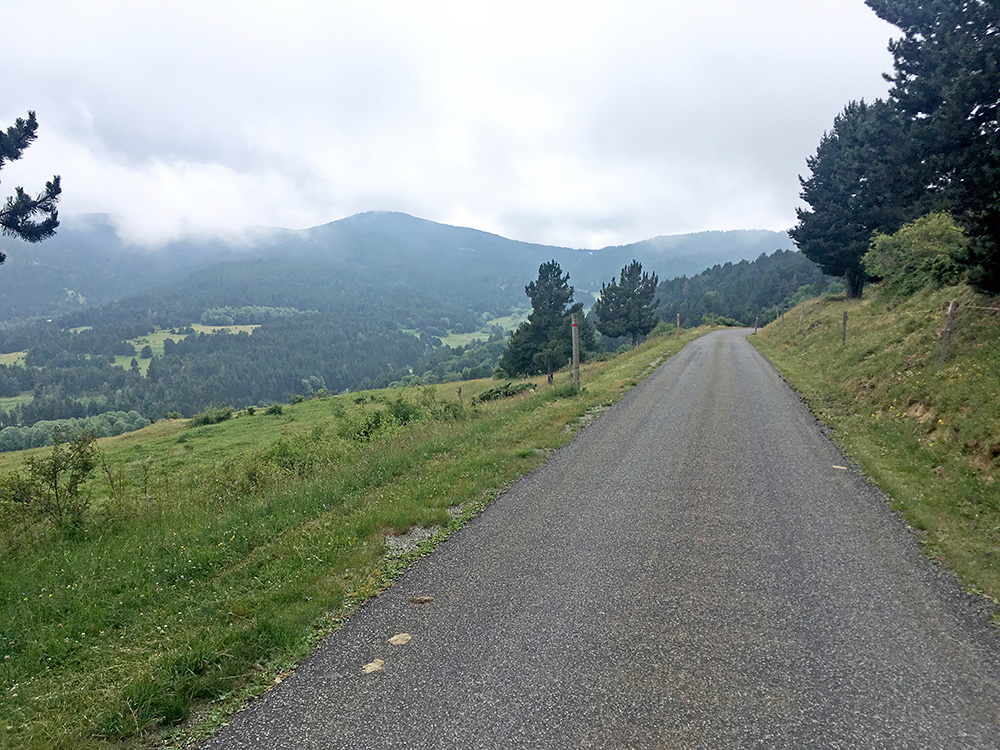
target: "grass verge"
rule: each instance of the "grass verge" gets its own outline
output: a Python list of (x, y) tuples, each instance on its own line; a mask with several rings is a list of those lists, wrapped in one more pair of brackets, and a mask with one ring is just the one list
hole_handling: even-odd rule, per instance
[[(900, 300), (882, 296), (875, 288), (864, 301), (825, 298), (807, 301), (750, 338), (801, 395), (819, 419), (831, 427), (834, 440), (890, 498), (891, 504), (917, 533), (929, 555), (957, 573), (966, 588), (996, 602), (1000, 596), (1000, 405), (1000, 313), (983, 308), (1000, 306), (963, 287), (950, 287)], [(943, 365), (938, 365), (950, 301), (958, 301), (950, 344)], [(842, 344), (844, 313), (847, 317), (846, 343)]]
[[(313, 399), (267, 414), (259, 410), (222, 423), (192, 428), (180, 419), (100, 442), (104, 462), (91, 484), (86, 526), (62, 529), (30, 517), (25, 508), (8, 503), (0, 523), (0, 746), (24, 748), (135, 748), (166, 742), (177, 745), (205, 735), (246, 699), (271, 687), (359, 604), (389, 584), (408, 561), (385, 557), (385, 534), (403, 533), (413, 526), (440, 526), (446, 536), (477, 508), (544, 461), (547, 452), (571, 440), (571, 426), (591, 408), (613, 403), (662, 360), (705, 330), (652, 339), (631, 353), (583, 367), (584, 391), (578, 395), (564, 381), (508, 399), (472, 405), (471, 398), (497, 384), (488, 380)], [(39, 451), (0, 456), (0, 468), (9, 469)], [(454, 399), (461, 384), (465, 401)]]

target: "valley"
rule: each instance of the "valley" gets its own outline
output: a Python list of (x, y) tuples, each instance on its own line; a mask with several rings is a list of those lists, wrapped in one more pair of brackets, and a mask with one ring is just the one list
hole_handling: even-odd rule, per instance
[[(787, 237), (775, 232), (715, 232), (656, 238), (629, 245), (590, 251), (522, 243), (475, 230), (443, 225), (401, 214), (374, 211), (303, 231), (265, 230), (229, 242), (189, 240), (154, 249), (122, 245), (107, 218), (72, 219), (56, 237), (28, 251), (0, 243), (9, 256), (0, 278), (0, 384), (0, 429), (20, 431), (38, 424), (97, 417), (103, 413), (136, 411), (152, 421), (174, 414), (190, 416), (210, 406), (257, 407), (319, 392), (333, 393), (400, 384), (411, 385), (492, 375), (507, 335), (524, 321), (527, 310), (524, 289), (540, 263), (555, 257), (567, 267), (578, 298), (587, 302), (635, 255), (663, 275), (690, 273), (713, 261), (742, 264), (788, 244)], [(622, 341), (599, 341), (591, 356), (616, 349)], [(788, 283), (808, 283), (800, 270), (789, 274)], [(684, 325), (698, 325), (703, 315), (692, 313)], [(795, 289), (776, 289), (767, 300)], [(25, 445), (20, 435), (5, 444)]]

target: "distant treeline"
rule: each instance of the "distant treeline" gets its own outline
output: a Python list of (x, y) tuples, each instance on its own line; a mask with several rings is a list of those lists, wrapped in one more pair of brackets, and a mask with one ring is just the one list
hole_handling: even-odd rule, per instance
[(10, 451), (41, 447), (52, 444), (55, 431), (60, 429), (67, 434), (87, 433), (97, 437), (115, 436), (150, 425), (150, 420), (142, 416), (138, 411), (133, 410), (128, 412), (113, 411), (82, 419), (68, 419), (37, 422), (33, 425), (24, 427), (7, 426), (0, 431), (0, 451)]
[(657, 296), (660, 301), (658, 313), (666, 322), (673, 322), (679, 312), (682, 326), (688, 327), (717, 322), (751, 326), (757, 321), (761, 326), (771, 321), (801, 300), (832, 291), (842, 291), (843, 287), (837, 280), (823, 274), (819, 267), (799, 252), (779, 250), (770, 255), (763, 254), (755, 260), (714, 266), (691, 278), (681, 277), (662, 282), (658, 287)]
[[(0, 329), (0, 352), (27, 352), (23, 365), (0, 366), (0, 397), (31, 396), (0, 412), (0, 427), (21, 427), (41, 421), (88, 418), (107, 412), (137, 412), (148, 418), (162, 418), (175, 411), (190, 417), (212, 404), (239, 407), (290, 401), (293, 395), (322, 390), (333, 393), (388, 385), (437, 382), (491, 376), (507, 337), (497, 328), (487, 341), (454, 348), (440, 346), (444, 333), (478, 330), (485, 318), (510, 311), (480, 289), (453, 289), (443, 298), (408, 284), (379, 284), (377, 276), (340, 275), (317, 285), (322, 268), (301, 264), (244, 267), (226, 264), (224, 270), (203, 273), (158, 293), (116, 302), (59, 319)], [(800, 297), (829, 290), (831, 281), (799, 253), (780, 251), (753, 261), (714, 267), (697, 276), (664, 281), (658, 289), (660, 315), (672, 322), (679, 311), (684, 325), (698, 325), (706, 318), (727, 318), (744, 325), (767, 321)], [(116, 357), (137, 357), (133, 341), (164, 328), (187, 333), (182, 341), (167, 340), (144, 374), (136, 362), (130, 369), (115, 365)], [(218, 324), (260, 324), (253, 334), (195, 334), (188, 325), (198, 319)], [(622, 341), (601, 339), (595, 351), (617, 347)]]
[(220, 326), (261, 324), (271, 320), (291, 317), (304, 314), (318, 314), (317, 310), (303, 311), (293, 307), (272, 307), (256, 305), (237, 307), (225, 306), (206, 309), (200, 316), (200, 322), (205, 325), (213, 325)]

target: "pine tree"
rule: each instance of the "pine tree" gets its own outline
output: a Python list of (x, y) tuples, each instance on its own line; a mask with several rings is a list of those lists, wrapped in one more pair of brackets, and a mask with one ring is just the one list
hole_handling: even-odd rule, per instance
[(814, 156), (806, 160), (812, 175), (800, 179), (803, 199), (811, 208), (797, 210), (798, 224), (788, 233), (804, 255), (819, 265), (826, 274), (844, 277), (848, 298), (859, 298), (868, 279), (861, 262), (875, 232), (891, 233), (920, 212), (926, 200), (922, 187), (924, 165), (913, 159), (909, 148), (906, 124), (889, 103), (879, 100), (872, 104), (852, 102), (835, 119), (832, 130), (824, 134)]
[(497, 368), (511, 375), (526, 375), (545, 372), (551, 384), (555, 370), (568, 361), (572, 346), (569, 323), (570, 311), (579, 311), (583, 305), (567, 310), (567, 306), (572, 303), (574, 290), (568, 283), (569, 273), (564, 275), (557, 261), (553, 260), (540, 265), (537, 279), (526, 286), (525, 291), (532, 304), (532, 311), (525, 322), (512, 334)]
[(626, 336), (630, 337), (633, 348), (656, 326), (656, 318), (655, 311), (659, 301), (655, 299), (658, 282), (657, 275), (643, 273), (641, 263), (633, 259), (631, 263), (622, 269), (618, 283), (613, 276), (611, 284), (602, 284), (601, 297), (594, 306), (594, 311), (598, 319), (598, 329), (603, 335), (613, 338)]
[(983, 291), (1000, 293), (1000, 95), (1000, 5), (990, 0), (865, 0), (877, 15), (901, 30), (904, 35), (888, 45), (894, 59), (894, 74), (886, 77), (893, 85), (889, 98), (910, 125), (917, 158), (931, 170), (930, 178), (920, 185), (943, 199), (972, 240), (966, 261), (970, 268), (970, 280)]
[[(15, 195), (7, 198), (6, 202), (0, 209), (0, 234), (17, 237), (29, 242), (38, 242), (52, 236), (59, 224), (56, 206), (61, 190), (59, 176), (54, 176), (52, 180), (46, 183), (44, 191), (33, 198), (20, 187), (15, 188)], [(19, 117), (6, 133), (0, 132), (0, 170), (7, 161), (17, 161), (24, 151), (37, 137), (37, 120), (33, 111), (29, 111), (27, 120)], [(5, 255), (0, 252), (0, 264), (5, 260)]]

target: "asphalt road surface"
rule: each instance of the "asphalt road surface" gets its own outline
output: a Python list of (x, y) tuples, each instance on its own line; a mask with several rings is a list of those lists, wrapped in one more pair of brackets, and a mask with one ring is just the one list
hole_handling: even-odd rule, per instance
[[(850, 469), (804, 407), (739, 331), (724, 331), (698, 339), (666, 363), (534, 474), (521, 481), (336, 632), (288, 679), (251, 705), (204, 745), (209, 748), (782, 748), (1000, 748), (1000, 640), (983, 604), (961, 593), (949, 576), (930, 563), (883, 498)], [(413, 638), (403, 646), (387, 642), (400, 632)], [(362, 667), (379, 659), (383, 669), (365, 675)], [(410, 603), (418, 596), (433, 596), (431, 604)]]

